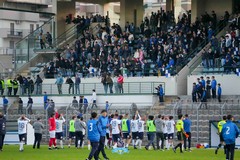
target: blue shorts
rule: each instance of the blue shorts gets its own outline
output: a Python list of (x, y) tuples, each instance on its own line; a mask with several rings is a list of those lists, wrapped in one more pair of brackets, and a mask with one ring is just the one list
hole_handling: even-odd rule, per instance
[(138, 138), (141, 140), (143, 140), (144, 134), (144, 132), (138, 132)]
[(74, 139), (75, 137), (75, 132), (69, 132), (69, 139)]
[(113, 142), (118, 142), (119, 139), (121, 139), (120, 134), (112, 134), (112, 138)]
[(170, 134), (168, 134), (168, 139), (170, 139), (170, 140), (174, 138), (174, 134), (172, 133)]
[(130, 133), (123, 133), (123, 139), (130, 139), (132, 137), (128, 134)]
[(132, 132), (132, 139), (137, 139), (138, 137), (138, 132)]
[(56, 132), (56, 139), (61, 140), (63, 139), (63, 132)]
[(164, 139), (167, 140), (168, 140), (168, 134), (166, 133), (164, 133)]
[(24, 134), (19, 134), (19, 141), (22, 142), (26, 142), (27, 133), (26, 135), (26, 133)]

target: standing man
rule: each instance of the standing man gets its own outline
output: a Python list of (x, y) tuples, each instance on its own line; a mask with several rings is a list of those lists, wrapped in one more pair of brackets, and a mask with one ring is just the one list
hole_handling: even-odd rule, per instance
[(185, 133), (184, 130), (183, 119), (183, 115), (178, 115), (178, 120), (176, 125), (177, 133), (177, 137), (179, 142), (178, 145), (173, 148), (173, 150), (176, 154), (176, 150), (179, 146), (180, 150), (180, 153), (183, 153), (182, 149), (183, 139), (183, 133)]
[(192, 96), (192, 102), (197, 102), (197, 88), (196, 83), (193, 83)]
[(121, 135), (120, 137), (121, 131), (121, 122), (122, 121), (118, 120), (118, 115), (119, 114), (115, 113), (114, 117), (110, 123), (110, 138), (112, 135), (113, 147), (113, 148), (117, 148), (117, 143), (120, 138), (121, 140)]
[(78, 108), (78, 101), (77, 101), (75, 96), (74, 95), (72, 102), (72, 107), (74, 108)]
[(20, 95), (23, 95), (24, 93), (24, 89), (23, 82), (24, 84), (23, 77), (22, 76), (18, 74), (17, 77), (17, 79), (20, 85)]
[(138, 118), (138, 111), (136, 111), (136, 114), (132, 117), (131, 124), (132, 138), (132, 144), (135, 150), (136, 148), (137, 150), (136, 144), (138, 137), (138, 121), (140, 121), (136, 118)]
[(1, 97), (3, 98), (3, 107), (4, 115), (8, 114), (7, 113), (8, 104), (8, 100), (5, 96)]
[(2, 113), (0, 111), (0, 152), (3, 151), (4, 140), (6, 132), (6, 120)]
[(72, 118), (69, 123), (69, 137), (68, 148), (72, 147), (71, 146), (71, 143), (72, 141), (75, 137), (75, 129), (74, 125), (76, 117), (77, 116), (72, 116)]
[(158, 90), (159, 95), (159, 99), (160, 105), (163, 101), (164, 103), (164, 97), (163, 99), (164, 93), (163, 88), (161, 84), (159, 86), (159, 92)]
[(8, 95), (9, 96), (11, 96), (12, 92), (12, 86), (13, 88), (12, 80), (9, 78), (7, 81)]
[(131, 127), (130, 120), (128, 118), (128, 114), (127, 112), (122, 120), (122, 126), (123, 140), (125, 146), (127, 149), (131, 140), (131, 134), (130, 136), (131, 131)]
[(21, 116), (18, 120), (18, 130), (20, 144), (19, 142), (20, 147), (19, 150), (21, 152), (25, 151), (24, 150), (24, 146), (23, 148), (25, 141), (26, 143), (27, 131), (27, 125), (30, 121), (28, 118), (23, 115), (24, 116)]
[(58, 115), (57, 114), (56, 125), (56, 140), (59, 140), (61, 150), (62, 148), (63, 150), (63, 123), (65, 123), (65, 120), (62, 114)]
[(16, 78), (14, 78), (14, 80), (12, 82), (14, 94), (15, 97), (18, 91), (18, 82)]
[(35, 82), (36, 88), (36, 95), (38, 95), (42, 94), (42, 82), (43, 82), (40, 76), (38, 74)]
[(145, 117), (144, 117), (140, 119), (139, 118), (138, 125), (138, 139), (135, 145), (137, 146), (137, 144), (140, 150), (141, 148), (142, 143), (144, 136), (144, 131)]
[(157, 119), (154, 120), (154, 123), (156, 127), (156, 138), (157, 142), (156, 140), (157, 145), (157, 149), (160, 149), (160, 143), (161, 145), (161, 150), (164, 150), (164, 138), (163, 129), (164, 123), (162, 119), (162, 116), (160, 115), (158, 115)]
[(183, 120), (184, 126), (184, 130), (188, 136), (187, 138), (185, 134), (183, 138), (184, 138), (184, 148), (186, 152), (187, 150), (187, 139), (188, 141), (188, 151), (191, 152), (191, 120), (189, 118), (188, 114), (185, 114), (185, 119)]
[(117, 80), (118, 88), (119, 93), (123, 93), (124, 92), (123, 89), (124, 78), (123, 77), (120, 73)]
[(63, 77), (59, 74), (57, 78), (56, 79), (55, 85), (56, 83), (57, 85), (59, 95), (60, 94), (62, 94), (62, 85), (64, 81), (63, 82)]
[(53, 112), (50, 116), (49, 121), (48, 119), (49, 129), (49, 134), (50, 138), (49, 143), (49, 150), (52, 150), (52, 145), (54, 145), (54, 149), (57, 149), (56, 142), (56, 124), (55, 115)]
[(81, 79), (79, 75), (77, 74), (76, 73), (75, 80), (75, 94), (80, 94), (80, 87)]
[(207, 99), (211, 98), (211, 82), (210, 77), (207, 77), (206, 85), (207, 95)]
[(234, 160), (234, 156), (235, 144), (236, 139), (239, 135), (239, 131), (240, 132), (237, 126), (231, 121), (233, 121), (233, 117), (232, 115), (228, 115), (227, 118), (227, 123), (225, 124), (224, 125), (222, 129), (222, 133), (224, 141), (226, 145), (226, 160)]
[(222, 84), (218, 83), (218, 101), (220, 104), (221, 100), (222, 90), (221, 85)]
[(68, 91), (69, 95), (71, 92), (71, 88), (72, 90), (72, 94), (74, 94), (74, 83), (70, 76), (66, 79), (66, 84), (70, 85), (69, 86)]
[(21, 98), (19, 98), (18, 105), (18, 114), (23, 114), (23, 102)]
[(44, 104), (44, 108), (46, 111), (48, 104), (48, 96), (46, 92), (44, 92), (43, 100)]
[(33, 100), (29, 94), (29, 96), (27, 106), (28, 115), (29, 114), (33, 114), (32, 108), (33, 102)]
[(101, 127), (96, 118), (97, 118), (97, 114), (98, 113), (94, 112), (92, 113), (91, 114), (91, 118), (88, 122), (87, 124), (88, 132), (88, 140), (90, 141), (92, 149), (87, 159), (85, 160), (91, 160), (93, 156), (95, 160), (98, 160), (98, 157), (97, 152), (99, 147), (100, 135), (101, 131), (102, 131)]
[(150, 115), (147, 122), (147, 128), (148, 134), (147, 132), (148, 139), (148, 143), (145, 147), (146, 150), (148, 150), (150, 145), (152, 145), (154, 150), (155, 150), (154, 139), (155, 137), (156, 127), (154, 123), (154, 116)]
[(218, 129), (218, 133), (220, 141), (220, 142), (216, 150), (215, 149), (215, 153), (216, 155), (218, 153), (219, 147), (220, 149), (223, 144), (224, 146), (224, 153), (226, 153), (226, 146), (224, 145), (224, 141), (223, 136), (221, 132), (222, 132), (222, 129), (225, 123), (226, 123), (227, 117), (225, 116), (224, 115), (222, 120), (218, 122), (218, 127), (217, 125)]
[(98, 108), (96, 103), (97, 97), (95, 89), (93, 89), (92, 92), (92, 108), (91, 108), (92, 110), (95, 105), (96, 109)]
[[(86, 129), (86, 124), (84, 124), (82, 120), (83, 120), (81, 116), (79, 115), (78, 115), (76, 120), (75, 121), (74, 125), (75, 129), (75, 137), (76, 135), (75, 140), (75, 147), (78, 148), (82, 147), (83, 141), (83, 136), (84, 138), (83, 131), (84, 130)], [(80, 140), (80, 144), (78, 147), (78, 143)]]
[(106, 131), (109, 126), (109, 122), (107, 114), (107, 111), (106, 110), (102, 110), (101, 114), (103, 114), (99, 117), (98, 121), (101, 129), (100, 136), (99, 146), (97, 151), (96, 153), (98, 158), (100, 153), (101, 152), (104, 159), (105, 160), (109, 160), (109, 159), (106, 154), (104, 148), (105, 141), (106, 135)]
[(41, 118), (37, 118), (37, 120), (38, 121), (34, 122), (33, 126), (34, 130), (34, 134), (35, 138), (33, 148), (34, 150), (37, 144), (37, 149), (40, 149), (40, 145), (42, 138), (42, 134), (44, 127), (44, 126), (41, 121)]
[(173, 119), (173, 116), (169, 116), (169, 120), (167, 121), (167, 125), (168, 139), (168, 143), (167, 150), (168, 148), (168, 151), (171, 146), (173, 149), (173, 145), (174, 133), (175, 123)]
[(216, 81), (214, 76), (212, 76), (211, 86), (212, 92), (212, 98), (215, 99), (216, 97), (216, 93), (217, 81)]
[(0, 91), (2, 96), (4, 93), (5, 87), (5, 83), (4, 79), (0, 79), (1, 84), (0, 82), (1, 88), (0, 86), (1, 89)]

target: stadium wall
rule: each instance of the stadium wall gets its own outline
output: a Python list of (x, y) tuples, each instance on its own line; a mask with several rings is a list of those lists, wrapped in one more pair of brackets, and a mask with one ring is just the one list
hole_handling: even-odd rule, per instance
[(206, 81), (206, 77), (210, 77), (215, 76), (217, 83), (221, 83), (222, 91), (222, 95), (240, 95), (239, 89), (240, 87), (240, 77), (239, 77), (235, 75), (189, 75), (187, 79), (188, 83), (187, 87), (188, 91), (188, 95), (191, 95), (192, 91), (192, 86), (194, 82), (197, 82), (197, 78), (200, 78), (200, 76), (203, 76)]

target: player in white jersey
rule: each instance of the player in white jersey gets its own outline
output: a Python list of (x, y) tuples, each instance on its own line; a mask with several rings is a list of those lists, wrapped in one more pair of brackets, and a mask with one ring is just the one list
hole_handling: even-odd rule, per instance
[(120, 127), (121, 122), (118, 118), (118, 114), (116, 114), (115, 113), (114, 118), (110, 123), (110, 136), (112, 135), (114, 145), (113, 148), (116, 148), (117, 147), (117, 143), (119, 139), (121, 139), (120, 135), (121, 131), (121, 125)]
[(165, 117), (163, 116), (164, 121), (162, 122), (164, 122), (163, 125), (163, 131), (165, 143), (165, 148), (169, 147), (168, 146), (168, 135), (167, 128), (168, 118), (166, 115)]
[(167, 125), (168, 139), (168, 144), (167, 149), (168, 149), (172, 146), (173, 148), (173, 143), (174, 133), (175, 123), (173, 119), (173, 116), (169, 116), (169, 121), (168, 119)]
[(65, 120), (62, 114), (58, 115), (58, 116), (56, 120), (56, 140), (59, 140), (61, 150), (62, 148), (63, 150), (63, 123), (65, 123)]
[(134, 147), (134, 149), (138, 149), (137, 148), (135, 144), (136, 139), (137, 141), (138, 135), (138, 121), (140, 120), (137, 120), (137, 115), (134, 115), (131, 121), (131, 125), (132, 137), (132, 144)]
[(18, 130), (20, 145), (19, 151), (22, 152), (23, 152), (24, 148), (25, 147), (23, 147), (26, 140), (27, 130), (27, 125), (30, 121), (28, 118), (23, 115), (24, 116), (21, 116), (18, 120)]
[(138, 140), (137, 140), (135, 145), (137, 146), (138, 144), (140, 150), (141, 148), (142, 141), (144, 137), (144, 129), (145, 121), (145, 117), (142, 118), (141, 117), (138, 121)]

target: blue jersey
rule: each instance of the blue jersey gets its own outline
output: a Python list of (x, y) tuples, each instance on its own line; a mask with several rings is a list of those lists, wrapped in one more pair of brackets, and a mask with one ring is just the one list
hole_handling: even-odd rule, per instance
[(87, 124), (88, 132), (88, 140), (90, 140), (90, 142), (99, 142), (100, 138), (100, 135), (101, 129), (98, 121), (94, 119), (90, 120), (89, 120)]
[(231, 144), (235, 143), (235, 141), (239, 134), (239, 130), (236, 124), (235, 124), (231, 121), (228, 120), (223, 126), (221, 134), (222, 134), (224, 141), (227, 144)]
[(109, 122), (107, 115), (105, 118), (104, 116), (100, 116), (98, 120), (100, 126), (102, 130), (101, 129), (100, 135), (102, 136), (106, 136), (106, 130), (108, 127), (106, 126), (110, 123)]
[(184, 131), (187, 132), (191, 132), (191, 120), (187, 118), (184, 120), (183, 119), (184, 125)]

